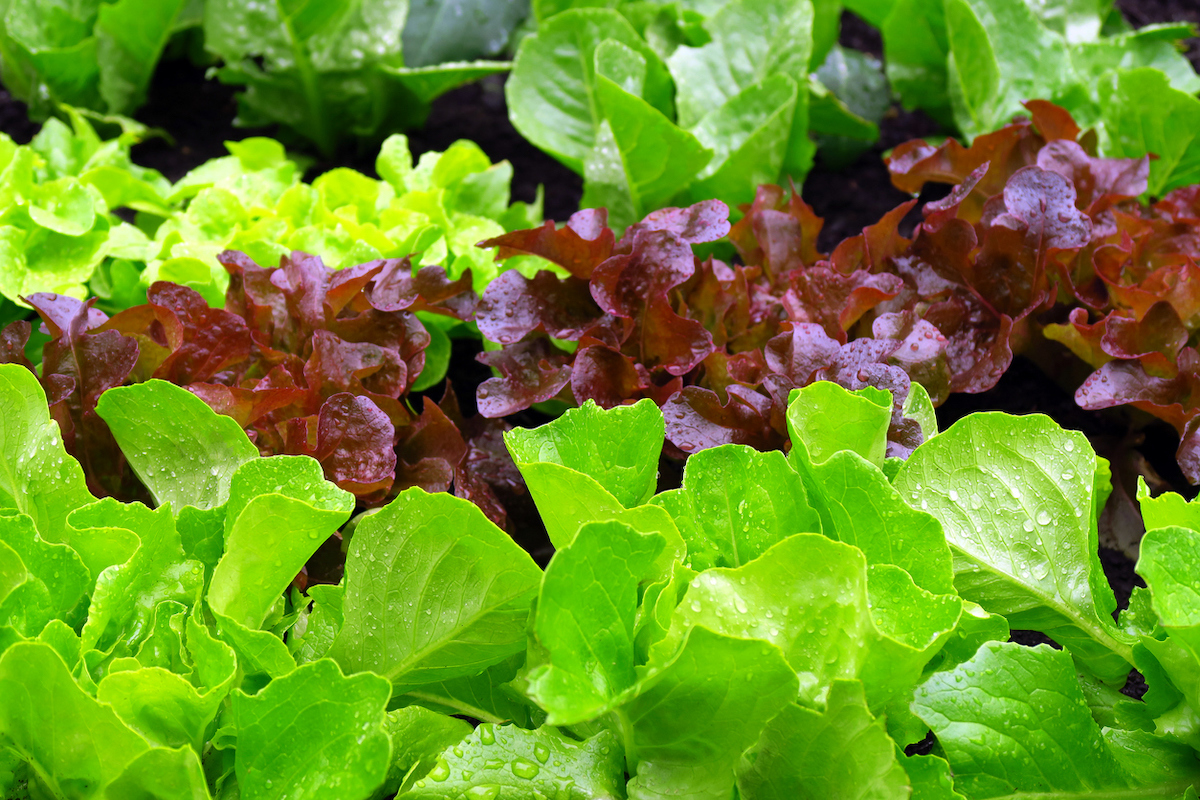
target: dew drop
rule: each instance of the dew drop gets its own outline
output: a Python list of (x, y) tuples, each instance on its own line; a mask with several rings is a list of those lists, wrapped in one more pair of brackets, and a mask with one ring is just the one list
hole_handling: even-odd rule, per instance
[(1043, 509), (1038, 512), (1036, 519), (1040, 525), (1048, 525), (1053, 519), (1047, 510)]

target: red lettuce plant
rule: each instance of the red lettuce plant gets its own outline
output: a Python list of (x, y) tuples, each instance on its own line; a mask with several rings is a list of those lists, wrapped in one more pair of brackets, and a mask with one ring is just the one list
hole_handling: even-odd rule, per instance
[[(668, 442), (684, 454), (731, 441), (764, 449), (781, 448), (787, 436), (785, 412), (789, 391), (819, 380), (833, 380), (850, 389), (872, 386), (892, 390), (895, 403), (888, 452), (903, 456), (921, 441), (921, 427), (904, 413), (913, 375), (941, 398), (948, 387), (946, 343), (934, 326), (903, 310), (877, 316), (872, 337), (851, 341), (847, 333), (865, 313), (901, 292), (902, 279), (860, 268), (841, 271), (814, 249), (820, 222), (800, 198), (763, 186), (742, 221), (730, 228), (727, 206), (718, 201), (658, 211), (628, 229), (619, 242), (605, 225), (605, 211), (581, 210), (560, 230), (551, 222), (538, 229), (510, 233), (482, 244), (499, 247), (498, 258), (520, 253), (540, 255), (566, 269), (567, 278), (542, 271), (532, 279), (509, 271), (486, 288), (476, 316), (481, 333), (505, 347), (479, 357), (501, 374), (479, 386), (478, 403), (482, 414), (496, 418), (555, 397), (579, 404), (590, 398), (605, 408), (646, 396), (664, 407)], [(692, 246), (727, 237), (739, 248), (743, 265), (695, 256)], [(861, 237), (864, 251), (878, 245), (874, 228)], [(574, 347), (570, 353), (558, 345), (565, 340)]]
[[(480, 505), (499, 525), (506, 523), (505, 498), (520, 492), (521, 482), (501, 443), (502, 423), (482, 418), (464, 419), (451, 390), (439, 405), (425, 397), (419, 412), (406, 399), (423, 368), (430, 335), (414, 312), (425, 311), (462, 320), (472, 319), (478, 301), (468, 273), (451, 282), (439, 266), (413, 270), (406, 259), (379, 260), (341, 270), (328, 269), (318, 257), (297, 252), (273, 269), (259, 267), (242, 253), (227, 251), (218, 258), (231, 276), (224, 309), (210, 308), (196, 291), (166, 281), (152, 284), (146, 304), (127, 309), (110, 318), (87, 303), (60, 295), (36, 294), (28, 298), (52, 339), (46, 344), (40, 378), (69, 451), (82, 462), (92, 491), (100, 495), (134, 496), (140, 488), (95, 408), (100, 393), (113, 386), (159, 378), (185, 387), (219, 412), (236, 419), (263, 454), (307, 454), (320, 461), (329, 480), (357, 495), (362, 504), (377, 505), (412, 485), (439, 492), (450, 489)], [(23, 353), (32, 327), (25, 321), (10, 324), (0, 335), (0, 360), (31, 365)]]
[[(479, 329), (504, 349), (481, 357), (501, 374), (479, 387), (480, 410), (497, 417), (551, 398), (609, 406), (643, 397), (653, 397), (666, 411), (668, 440), (685, 453), (728, 441), (778, 448), (786, 438), (782, 411), (790, 390), (824, 378), (854, 389), (869, 385), (892, 390), (895, 403), (889, 453), (902, 456), (920, 441), (920, 428), (904, 411), (912, 382), (921, 383), (936, 405), (953, 392), (982, 392), (994, 386), (1017, 353), (1044, 354), (1060, 342), (1097, 370), (1075, 394), (1086, 410), (1131, 404), (1172, 423), (1183, 436), (1178, 458), (1187, 478), (1200, 483), (1200, 358), (1193, 346), (1200, 318), (1200, 186), (1177, 190), (1152, 205), (1143, 205), (1150, 159), (1097, 159), (1092, 132), (1082, 133), (1067, 113), (1048, 102), (1028, 102), (1030, 116), (963, 146), (952, 139), (937, 147), (918, 140), (896, 148), (889, 163), (896, 186), (916, 194), (930, 181), (954, 185), (947, 197), (926, 204), (911, 239), (900, 234), (900, 222), (917, 201), (903, 204), (826, 256), (815, 247), (822, 222), (795, 193), (764, 185), (735, 226), (719, 201), (655, 212), (615, 241), (601, 211), (581, 211), (565, 226), (514, 232), (482, 243), (499, 247), (499, 257), (532, 252), (562, 266), (571, 276), (504, 274), (487, 288), (478, 309)], [(691, 246), (726, 238), (737, 249), (740, 265), (696, 256)]]
[(1200, 318), (1200, 187), (1179, 188), (1148, 206), (1137, 199), (1146, 193), (1150, 159), (1102, 159), (1093, 157), (1094, 135), (1081, 132), (1067, 113), (1047, 103), (1029, 103), (1034, 116), (977, 139), (969, 149), (950, 140), (937, 148), (917, 140), (896, 148), (889, 163), (895, 185), (916, 193), (929, 181), (956, 184), (947, 200), (928, 206), (910, 254), (944, 280), (971, 289), (992, 350), (1001, 353), (996, 363), (1006, 365), (1013, 351), (1037, 352), (1048, 339), (1060, 342), (1095, 369), (1074, 394), (1079, 406), (1092, 410), (1130, 404), (1174, 425), (1182, 439), (1176, 456), (1187, 479), (1200, 483), (1200, 358), (1194, 348)]

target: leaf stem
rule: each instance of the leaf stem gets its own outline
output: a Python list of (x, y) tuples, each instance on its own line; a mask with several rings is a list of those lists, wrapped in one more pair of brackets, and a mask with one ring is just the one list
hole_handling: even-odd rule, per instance
[(276, 0), (276, 8), (289, 40), (307, 103), (310, 117), (309, 122), (313, 127), (310, 132), (320, 151), (327, 157), (331, 157), (334, 150), (329, 128), (329, 121), (326, 117), (314, 67), (304, 44), (298, 39), (290, 20), (285, 14), (280, 2)]
[(475, 719), (481, 722), (500, 724), (508, 720), (477, 707), (453, 698), (416, 691), (404, 692), (404, 696), (425, 702), (454, 709), (464, 715)]

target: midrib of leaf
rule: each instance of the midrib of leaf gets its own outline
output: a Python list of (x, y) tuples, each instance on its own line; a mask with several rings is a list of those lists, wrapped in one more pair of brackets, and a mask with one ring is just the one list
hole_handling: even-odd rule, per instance
[[(584, 49), (582, 35), (576, 35), (576, 49), (579, 55), (579, 62), (582, 69), (586, 87), (589, 111), (591, 115), (593, 126), (592, 147), (595, 147), (595, 141), (602, 119), (597, 105), (596, 94), (596, 85), (597, 75), (594, 70), (594, 52), (593, 56), (593, 64), (589, 65)], [(589, 85), (585, 78), (590, 74), (592, 79)]]
[(59, 800), (69, 800), (69, 796), (63, 791), (53, 776), (47, 773), (38, 760), (11, 741), (7, 745), (23, 756), (27, 764), (34, 772), (40, 780), (42, 786), (50, 790), (53, 797)]
[[(1076, 627), (1087, 633), (1099, 643), (1103, 644), (1134, 667), (1132, 646), (1119, 641), (1108, 631), (1093, 624), (1090, 620), (1076, 612), (1073, 606), (1057, 602), (1056, 598), (1050, 596), (1026, 583), (1022, 582), (1020, 578), (981, 560), (974, 554), (968, 552), (956, 544), (950, 543), (951, 547), (968, 557), (971, 561), (981, 567), (981, 571), (986, 571), (1005, 578), (1008, 583), (1014, 584), (1069, 621)], [(1022, 797), (1033, 797), (1041, 795), (1018, 795)], [(1060, 795), (1047, 795), (1047, 797), (1056, 797)]]
[(328, 157), (333, 155), (333, 148), (322, 99), (317, 82), (317, 77), (304, 43), (299, 40), (292, 25), (291, 18), (285, 15), (281, 0), (274, 0), (277, 13), (285, 31), (293, 53), (310, 113), (313, 137), (322, 153)]

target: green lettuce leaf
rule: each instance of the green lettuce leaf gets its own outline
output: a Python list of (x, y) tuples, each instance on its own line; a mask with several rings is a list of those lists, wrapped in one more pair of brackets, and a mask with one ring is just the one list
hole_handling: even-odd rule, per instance
[(880, 468), (884, 463), (891, 412), (890, 394), (869, 387), (853, 393), (831, 382), (822, 381), (792, 392), (787, 413), (787, 422), (792, 445), (789, 461), (803, 479), (810, 501), (820, 514), (825, 535), (857, 546), (872, 564), (893, 564), (906, 570), (918, 586), (939, 595), (953, 590), (951, 553), (938, 520), (925, 511), (908, 505)]
[(90, 696), (74, 679), (59, 654), (48, 644), (37, 642), (21, 642), (7, 649), (0, 658), (0, 740), (7, 739), (22, 758), (31, 764), (38, 784), (57, 797), (90, 797), (118, 778), (138, 756), (150, 749), (150, 743), (122, 722), (112, 708)]
[(1123, 682), (1132, 664), (1132, 640), (1110, 621), (1116, 602), (1099, 563), (1097, 526), (1098, 466), (1096, 457), (1083, 434), (1063, 430), (1045, 416), (1035, 415), (1017, 417), (994, 413), (973, 414), (917, 448), (896, 476), (895, 485), (903, 497), (939, 519), (955, 556), (955, 586), (963, 597), (1007, 618), (1012, 628), (1039, 630), (1067, 647), (1107, 682)]
[(676, 85), (676, 101), (679, 124), (689, 128), (741, 91), (774, 75), (786, 75), (798, 83), (807, 78), (812, 52), (811, 34), (814, 7), (810, 1), (789, 2), (785, 0), (734, 0), (725, 4), (703, 24), (711, 40), (699, 47), (679, 47), (666, 62)]
[(28, 573), (29, 579), (40, 582), (47, 589), (48, 609), (55, 618), (73, 620), (75, 611), (85, 596), (89, 595), (94, 583), (88, 569), (76, 551), (66, 545), (47, 542), (37, 532), (30, 517), (24, 514), (0, 517), (0, 542), (10, 549), (11, 555), (4, 561), (8, 564), (19, 562)]
[(713, 567), (737, 567), (756, 559), (772, 546), (794, 533), (821, 531), (821, 521), (807, 501), (807, 492), (803, 482), (779, 452), (760, 453), (747, 446), (730, 444), (702, 450), (689, 458), (685, 464), (682, 488), (655, 495), (652, 502), (671, 513), (687, 545), (686, 564), (697, 571)]
[(385, 728), (391, 740), (392, 754), (387, 776), (382, 786), (376, 790), (375, 797), (384, 797), (409, 790), (416, 781), (426, 776), (437, 763), (442, 752), (470, 735), (473, 729), (469, 722), (434, 712), (420, 707), (414, 706), (388, 711)]
[(1142, 642), (1154, 655), (1163, 671), (1192, 704), (1200, 701), (1200, 610), (1197, 588), (1200, 575), (1200, 534), (1192, 528), (1171, 526), (1153, 528), (1142, 538), (1136, 570), (1148, 584), (1155, 621), (1170, 635), (1164, 642), (1145, 634)]
[(95, 25), (97, 43), (96, 52), (99, 70), (99, 92), (111, 114), (130, 114), (142, 105), (156, 65), (168, 41), (179, 25), (189, 0), (120, 0), (100, 6)]
[(50, 543), (70, 543), (70, 534), (67, 519), (69, 513), (95, 500), (87, 489), (80, 464), (66, 454), (58, 424), (50, 417), (45, 394), (33, 373), (19, 364), (0, 364), (0, 455), (6, 467), (0, 474), (0, 508), (26, 514), (31, 517), (40, 536)]
[(643, 400), (631, 406), (619, 406), (605, 410), (590, 401), (535, 429), (515, 428), (505, 434), (505, 443), (518, 465), (541, 462), (558, 464), (591, 477), (627, 508), (646, 503), (655, 491), (659, 456), (663, 445), (665, 426), (662, 414), (652, 400)]
[(778, 648), (766, 642), (724, 636), (701, 626), (692, 629), (675, 655), (664, 664), (649, 666), (635, 696), (617, 711), (629, 756), (637, 760), (637, 774), (628, 784), (630, 800), (682, 794), (693, 797), (729, 797), (735, 781), (734, 768), (740, 754), (756, 740), (764, 724), (778, 713), (780, 707), (796, 696), (797, 678)]
[(402, 67), (401, 36), (408, 9), (408, 0), (364, 0), (250, 5), (230, 0), (206, 0), (204, 16), (204, 46), (225, 62), (218, 75), (223, 81), (247, 86), (239, 96), (239, 121), (249, 126), (277, 122), (311, 141), (328, 157), (350, 136), (373, 136), (386, 129), (402, 129), (423, 118), (424, 109), (404, 106), (380, 66)]
[(807, 129), (808, 95), (789, 75), (777, 74), (749, 86), (703, 117), (689, 129), (701, 146), (713, 152), (712, 158), (696, 175), (696, 179), (688, 188), (688, 197), (693, 204), (717, 196), (731, 206), (752, 202), (756, 186), (778, 181), (790, 150), (805, 174), (811, 161), (811, 145), (806, 139), (792, 142), (793, 128)]
[(913, 711), (933, 729), (955, 776), (955, 788), (970, 798), (1042, 793), (1060, 798), (1102, 796), (1101, 792), (1132, 788), (1090, 713), (1075, 677), (1075, 669), (1069, 654), (1041, 645), (1031, 648), (1009, 643), (988, 643), (972, 659), (949, 672), (937, 673), (916, 689)]
[(1109, 73), (1104, 80), (1101, 94), (1104, 119), (1102, 130), (1104, 155), (1115, 157), (1139, 157), (1151, 152), (1159, 158), (1150, 162), (1149, 194), (1159, 197), (1175, 188), (1200, 182), (1200, 137), (1196, 132), (1200, 123), (1200, 101), (1195, 96), (1170, 86), (1167, 76), (1152, 67)]
[(504, 49), (513, 30), (529, 12), (529, 3), (519, 0), (410, 0), (402, 39), (405, 62), (411, 68), (497, 55)]
[(378, 512), (366, 517), (355, 530), (347, 560), (343, 625), (329, 654), (347, 670), (370, 670), (390, 680), (398, 694), (408, 688), (474, 674), (524, 648), (526, 622), (542, 574), (527, 554), (485, 517), (475, 504), (446, 494), (431, 495), (413, 487)]
[(1044, 26), (1025, 2), (1009, 0), (946, 0), (945, 15), (950, 47), (948, 66), (949, 95), (958, 128), (968, 140), (1003, 126), (1024, 100), (1031, 98), (1060, 99), (1074, 78), (1066, 42)]
[(230, 483), (239, 466), (258, 457), (258, 451), (235, 420), (215, 412), (203, 401), (187, 390), (166, 381), (153, 380), (130, 386), (116, 387), (101, 394), (96, 411), (108, 425), (131, 466), (159, 504), (169, 503), (178, 510), (190, 505), (202, 510), (219, 507), (228, 500)]
[(225, 522), (225, 553), (213, 572), (207, 599), (212, 610), (251, 629), (259, 628), (280, 595), (320, 545), (348, 520), (354, 506), (354, 496), (324, 480), (320, 463), (306, 456), (275, 456), (245, 462), (233, 475)]
[(708, 569), (695, 577), (674, 613), (668, 634), (650, 653), (669, 651), (691, 630), (700, 625), (725, 635), (766, 640), (779, 647), (799, 678), (799, 702), (816, 708), (825, 702), (832, 681), (863, 679), (873, 708), (879, 709), (918, 680), (924, 667), (954, 628), (961, 610), (957, 597), (932, 595), (916, 587), (906, 573), (890, 564), (869, 568), (860, 550), (816, 534), (798, 534), (783, 540), (756, 559), (736, 569)]
[(239, 790), (243, 796), (262, 798), (315, 798), (335, 796), (349, 800), (362, 800), (370, 796), (387, 776), (392, 747), (386, 728), (386, 706), (391, 693), (389, 683), (378, 676), (367, 673), (345, 677), (334, 662), (324, 659), (299, 667), (253, 696), (236, 690), (232, 697), (232, 716), (237, 732), (236, 766)]
[(176, 601), (190, 607), (200, 600), (204, 574), (201, 564), (185, 558), (170, 507), (164, 506), (152, 511), (140, 504), (122, 504), (109, 497), (72, 513), (71, 523), (79, 528), (124, 530), (134, 533), (139, 541), (139, 547), (125, 563), (107, 568), (97, 578), (88, 617), (82, 632), (82, 645), (85, 650), (95, 650), (117, 657), (133, 656), (150, 631), (156, 606), (163, 601)]
[(909, 778), (897, 760), (895, 746), (881, 721), (874, 718), (867, 709), (861, 685), (853, 682), (836, 681), (832, 686), (824, 712), (819, 712), (793, 704), (788, 706), (766, 726), (758, 743), (746, 755), (739, 766), (738, 789), (743, 797), (784, 800), (825, 797), (906, 800), (910, 795)]
[[(580, 203), (582, 207), (603, 207), (608, 209), (610, 226), (619, 231), (641, 219), (651, 211), (668, 205), (696, 176), (711, 159), (712, 153), (692, 134), (676, 125), (665, 115), (640, 97), (645, 79), (645, 61), (634, 50), (614, 41), (605, 41), (596, 49), (595, 100), (601, 117), (593, 148), (584, 162), (585, 191)], [(624, 70), (633, 63), (642, 67), (638, 74), (632, 77)], [(618, 70), (610, 69), (615, 62), (619, 64)]]
[(531, 633), (547, 654), (546, 663), (533, 665), (524, 676), (525, 692), (548, 713), (547, 725), (571, 725), (603, 714), (636, 681), (633, 640), (639, 583), (648, 575), (665, 543), (658, 535), (645, 536), (618, 522), (584, 524), (572, 544), (556, 553), (543, 577)]
[(617, 10), (603, 8), (569, 9), (542, 21), (536, 33), (523, 39), (514, 60), (512, 73), (505, 87), (511, 121), (522, 136), (578, 173), (584, 173), (584, 163), (595, 147), (602, 117), (599, 106), (594, 54), (602, 42), (615, 41), (636, 52), (647, 63), (641, 96), (650, 106), (666, 114), (671, 108), (671, 78), (661, 60)]
[(191, 22), (182, 12), (188, 4), (183, 0), (116, 0), (108, 3), (86, 2), (7, 3), (2, 7), (5, 12), (0, 20), (0, 50), (5, 54), (0, 66), (0, 76), (12, 95), (28, 104), (31, 117), (40, 121), (58, 112), (60, 103), (116, 114), (130, 114), (142, 105), (152, 74), (170, 36)]
[(559, 800), (588, 800), (619, 797), (623, 794), (624, 771), (621, 748), (616, 737), (609, 732), (603, 732), (582, 742), (571, 741), (551, 728), (528, 731), (512, 726), (496, 726), (486, 723), (479, 726), (459, 745), (446, 750), (428, 774), (403, 796), (428, 800), (454, 800), (458, 798), (488, 798), (492, 800), (516, 800), (540, 796), (553, 797)]
[(209, 792), (207, 782), (199, 756), (190, 748), (153, 748), (142, 753), (129, 764), (119, 778), (107, 786), (105, 797), (109, 800), (122, 800), (126, 798), (137, 798), (141, 800), (210, 800), (212, 796)]

